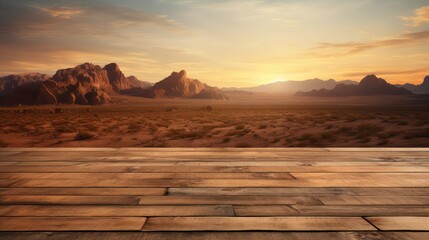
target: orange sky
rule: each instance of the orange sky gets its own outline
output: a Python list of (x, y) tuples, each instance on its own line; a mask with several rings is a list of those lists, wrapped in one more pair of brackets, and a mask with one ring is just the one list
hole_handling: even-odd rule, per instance
[(126, 0), (122, 1), (106, 0), (73, 1), (59, 0), (0, 1), (0, 31), (2, 35), (0, 42), (0, 75), (27, 72), (40, 72), (53, 74), (59, 68), (71, 67), (84, 62), (90, 62), (102, 65), (116, 61), (126, 75), (135, 75), (140, 79), (154, 82), (162, 79), (171, 72), (186, 69), (190, 77), (197, 78), (211, 85), (223, 87), (240, 86), (253, 86), (281, 80), (302, 80), (311, 78), (360, 80), (364, 75), (373, 73), (393, 83), (420, 83), (429, 72), (429, 3), (423, 0), (373, 0), (351, 1), (323, 0), (251, 0), (243, 1), (221, 0), (217, 1), (203, 0), (156, 0), (148, 1)]

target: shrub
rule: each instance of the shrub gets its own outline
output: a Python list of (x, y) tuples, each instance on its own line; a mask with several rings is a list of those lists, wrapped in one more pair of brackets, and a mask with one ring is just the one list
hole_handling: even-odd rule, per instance
[(90, 139), (94, 137), (95, 136), (91, 133), (87, 132), (81, 132), (77, 133), (74, 139), (77, 141), (80, 141)]

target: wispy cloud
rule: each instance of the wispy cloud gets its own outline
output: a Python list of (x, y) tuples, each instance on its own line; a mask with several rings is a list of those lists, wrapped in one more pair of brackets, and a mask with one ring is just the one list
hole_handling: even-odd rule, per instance
[(404, 20), (410, 22), (411, 26), (415, 27), (420, 26), (420, 25), (425, 23), (429, 23), (429, 6), (425, 6), (415, 10), (415, 12), (413, 16), (403, 17), (400, 18)]
[(135, 8), (105, 4), (87, 5), (83, 2), (78, 6), (71, 7), (65, 6), (53, 6), (49, 5), (21, 3), (11, 3), (4, 1), (0, 1), (0, 32), (7, 34), (14, 34), (18, 33), (25, 34), (39, 34), (54, 33), (66, 34), (70, 32), (74, 33), (94, 35), (95, 34), (112, 34), (118, 29), (122, 30), (129, 27), (143, 27), (149, 25), (154, 25), (169, 32), (180, 33), (188, 30), (175, 20), (163, 14), (158, 14)]
[(69, 19), (76, 15), (82, 14), (81, 13), (85, 10), (78, 8), (58, 7), (39, 7), (39, 8), (41, 11), (46, 13), (53, 17), (56, 17), (65, 19)]
[(429, 39), (429, 31), (420, 31), (418, 32), (408, 33), (393, 37), (365, 42), (355, 42), (333, 43), (320, 43), (315, 47), (312, 50), (317, 52), (312, 52), (311, 55), (323, 57), (343, 56), (355, 54), (367, 51), (378, 48), (404, 45), (423, 42), (421, 41)]
[(360, 77), (372, 74), (379, 75), (406, 75), (420, 73), (427, 73), (427, 69), (421, 68), (417, 69), (405, 70), (386, 70), (376, 71), (356, 72), (352, 72), (343, 74), (343, 76), (350, 77)]

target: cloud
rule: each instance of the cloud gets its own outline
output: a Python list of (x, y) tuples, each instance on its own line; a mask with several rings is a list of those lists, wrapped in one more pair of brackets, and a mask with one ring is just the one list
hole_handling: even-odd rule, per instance
[(414, 16), (406, 17), (401, 17), (402, 20), (410, 22), (411, 26), (415, 27), (420, 26), (420, 25), (425, 23), (429, 23), (429, 6), (425, 6), (415, 10)]
[(39, 7), (39, 9), (43, 12), (45, 12), (51, 16), (65, 19), (69, 19), (74, 16), (77, 15), (81, 14), (83, 11), (83, 9), (77, 8), (58, 7)]
[[(379, 40), (375, 40), (366, 42), (356, 42), (334, 43), (320, 43), (312, 49), (319, 52), (313, 53), (310, 54), (322, 57), (326, 57), (343, 56), (355, 54), (367, 51), (378, 48), (404, 45), (416, 43), (425, 40), (429, 39), (429, 31), (421, 31), (419, 32), (415, 32), (403, 34), (395, 37), (387, 38)], [(324, 52), (329, 51), (329, 54)], [(332, 51), (337, 51), (333, 53)]]
[(360, 77), (372, 74), (379, 75), (406, 75), (420, 73), (427, 73), (427, 69), (423, 68), (418, 68), (420, 69), (404, 70), (390, 70), (378, 71), (358, 72), (352, 72), (343, 74), (343, 76), (350, 77)]
[(83, 1), (80, 6), (75, 6), (71, 7), (67, 6), (36, 5), (28, 3), (26, 1), (14, 3), (15, 2), (0, 1), (0, 32), (11, 35), (19, 33), (28, 35), (41, 34), (65, 34), (69, 33), (76, 34), (86, 34), (91, 35), (96, 34), (105, 35), (114, 34), (116, 30), (126, 30), (123, 28), (138, 27), (144, 27), (148, 25), (156, 26), (166, 31), (174, 33), (179, 33), (186, 32), (187, 29), (174, 20), (165, 15), (152, 13), (139, 9), (121, 6), (104, 4), (86, 5)]

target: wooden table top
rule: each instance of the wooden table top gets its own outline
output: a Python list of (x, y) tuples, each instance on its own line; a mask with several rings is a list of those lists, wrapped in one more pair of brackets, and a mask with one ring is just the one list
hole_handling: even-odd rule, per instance
[(283, 239), (304, 240), (329, 239), (356, 240), (360, 239), (417, 240), (429, 240), (429, 148), (179, 148), (2, 148), (0, 154), (0, 239), (123, 239)]

